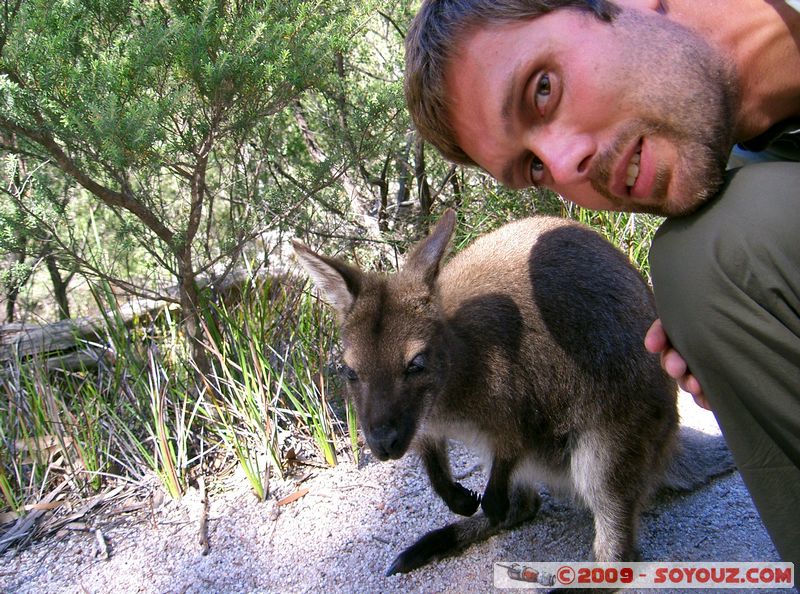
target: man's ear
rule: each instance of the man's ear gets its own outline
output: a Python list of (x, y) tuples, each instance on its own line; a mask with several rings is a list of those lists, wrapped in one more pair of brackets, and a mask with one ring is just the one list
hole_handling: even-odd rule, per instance
[(424, 239), (415, 245), (407, 259), (404, 269), (404, 273), (411, 273), (420, 277), (432, 289), (440, 269), (441, 262), (447, 250), (448, 245), (455, 228), (456, 216), (452, 209), (448, 209), (443, 214), (429, 235)]
[(317, 287), (337, 313), (341, 321), (351, 309), (360, 291), (362, 275), (361, 271), (337, 259), (324, 256), (316, 253), (306, 246), (296, 240), (292, 242), (295, 254)]

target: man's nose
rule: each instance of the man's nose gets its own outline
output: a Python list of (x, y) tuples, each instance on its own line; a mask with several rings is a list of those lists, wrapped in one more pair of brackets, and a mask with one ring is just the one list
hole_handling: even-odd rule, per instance
[(592, 160), (597, 150), (596, 143), (591, 135), (584, 133), (578, 133), (554, 129), (549, 131), (540, 130), (531, 135), (529, 148), (543, 164), (544, 184), (559, 187), (566, 187), (587, 181), (590, 173)]

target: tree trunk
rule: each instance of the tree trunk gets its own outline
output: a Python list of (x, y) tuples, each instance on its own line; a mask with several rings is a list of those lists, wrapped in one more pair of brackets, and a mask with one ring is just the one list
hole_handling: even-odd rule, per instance
[(187, 248), (178, 263), (179, 267), (179, 296), (182, 314), (182, 323), (190, 349), (191, 355), (197, 370), (200, 374), (207, 375), (210, 371), (210, 364), (203, 339), (204, 335), (200, 321), (201, 317), (199, 291), (196, 279), (196, 274), (191, 263), (191, 254)]
[(69, 319), (70, 315), (69, 305), (67, 293), (68, 282), (63, 279), (54, 255), (51, 251), (45, 255), (45, 261), (53, 287), (55, 299), (58, 307), (60, 320)]
[(456, 170), (449, 178), (451, 184), (454, 197), (454, 206), (459, 207), (462, 203), (463, 195), (458, 170)]
[[(11, 277), (4, 288), (5, 292), (6, 305), (5, 312), (5, 319), (6, 323), (11, 323), (15, 321), (16, 304), (19, 293), (20, 287), (22, 283)], [(20, 263), (24, 263), (25, 257), (24, 253), (19, 252), (8, 254), (5, 259), (9, 264), (8, 268), (12, 269), (14, 264)]]
[(427, 179), (424, 152), (424, 141), (418, 134), (415, 144), (415, 163), (414, 167), (417, 184), (421, 218), (426, 219), (430, 214), (432, 203), (430, 187)]
[(385, 233), (389, 228), (389, 222), (386, 213), (388, 205), (389, 184), (387, 180), (388, 173), (391, 160), (391, 155), (387, 155), (381, 173), (381, 178), (373, 183), (379, 187), (380, 203), (378, 214), (378, 223), (380, 231)]

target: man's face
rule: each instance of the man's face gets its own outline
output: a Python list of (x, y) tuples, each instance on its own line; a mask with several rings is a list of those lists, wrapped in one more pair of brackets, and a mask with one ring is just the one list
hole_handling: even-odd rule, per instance
[(691, 211), (719, 188), (732, 141), (736, 87), (726, 62), (697, 35), (654, 12), (626, 9), (609, 25), (586, 13), (566, 8), (528, 21), (484, 26), (465, 32), (446, 72), (446, 89), (452, 101), (449, 111), (460, 147), (480, 166), (509, 187), (545, 186), (581, 205), (595, 209), (628, 210), (674, 215)]

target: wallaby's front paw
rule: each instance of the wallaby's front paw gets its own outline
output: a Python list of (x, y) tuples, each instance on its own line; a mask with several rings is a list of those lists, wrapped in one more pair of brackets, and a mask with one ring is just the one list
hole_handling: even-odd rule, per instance
[(464, 516), (471, 516), (476, 512), (481, 502), (481, 498), (479, 494), (466, 488), (461, 484), (456, 482), (446, 503), (449, 509), (455, 513)]
[(510, 507), (510, 503), (507, 493), (500, 494), (487, 490), (484, 494), (481, 500), (481, 507), (492, 525), (496, 525), (502, 522), (507, 518)]

